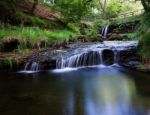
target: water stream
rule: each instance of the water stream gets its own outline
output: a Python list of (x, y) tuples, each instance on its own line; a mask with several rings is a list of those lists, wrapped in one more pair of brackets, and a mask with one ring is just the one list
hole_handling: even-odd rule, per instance
[(107, 37), (107, 36), (109, 29), (109, 25), (108, 25), (104, 27), (103, 26), (101, 33), (101, 34), (103, 37)]
[[(148, 74), (144, 73), (137, 72), (132, 70), (126, 69), (120, 66), (113, 66), (117, 65), (120, 58), (120, 52), (133, 49), (137, 47), (138, 43), (137, 41), (114, 41), (112, 42), (108, 41), (104, 41), (106, 42), (94, 44), (76, 48), (66, 53), (67, 54), (62, 53), (57, 61), (57, 69), (51, 70), (40, 70), (41, 64), (35, 61), (26, 63), (23, 72), (15, 73), (4, 72), (0, 72), (0, 115), (150, 115), (150, 78)], [(113, 63), (110, 65), (105, 65), (105, 58), (104, 54), (105, 50), (108, 53), (113, 54)]]
[[(73, 50), (73, 55), (62, 56), (62, 57), (58, 59), (56, 63), (56, 67), (59, 68), (74, 67), (88, 66), (97, 65), (105, 65), (105, 58), (110, 58), (108, 57), (103, 57), (103, 53), (105, 50), (110, 51), (106, 53), (112, 52), (113, 60), (111, 61), (113, 61), (112, 65), (114, 64), (118, 64), (119, 59), (120, 51), (124, 51), (129, 50), (136, 49), (136, 48), (138, 45), (138, 41), (105, 41), (101, 44), (98, 44), (90, 45), (86, 47), (82, 48), (80, 48)], [(79, 53), (76, 53), (77, 52)]]

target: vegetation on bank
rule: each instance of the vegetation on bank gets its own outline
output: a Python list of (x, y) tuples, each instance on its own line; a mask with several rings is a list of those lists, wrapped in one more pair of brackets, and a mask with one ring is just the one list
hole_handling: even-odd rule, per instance
[(136, 36), (140, 36), (138, 38), (140, 42), (139, 55), (140, 55), (142, 59), (144, 64), (149, 66), (150, 62), (150, 17), (149, 19), (150, 15), (149, 13), (146, 13), (143, 18), (142, 22), (143, 22), (136, 33)]
[(14, 27), (16, 26), (12, 27), (13, 26), (5, 28), (0, 28), (0, 42), (3, 43), (8, 42), (14, 39), (18, 40), (20, 44), (18, 47), (19, 48), (28, 48), (26, 47), (30, 44), (31, 46), (29, 47), (34, 48), (34, 46), (39, 46), (40, 48), (40, 43), (43, 42), (45, 42), (45, 48), (48, 43), (51, 43), (55, 41), (60, 41), (60, 42), (64, 40), (75, 39), (77, 35), (76, 33), (71, 31), (72, 30), (63, 29), (65, 30), (50, 30), (52, 31), (45, 29), (41, 29), (37, 27)]

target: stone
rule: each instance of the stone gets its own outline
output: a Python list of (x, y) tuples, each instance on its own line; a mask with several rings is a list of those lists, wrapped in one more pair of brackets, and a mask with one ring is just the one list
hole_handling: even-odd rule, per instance
[(112, 34), (108, 34), (108, 35), (107, 39), (110, 40), (123, 40), (127, 37), (126, 36), (119, 34), (114, 33)]

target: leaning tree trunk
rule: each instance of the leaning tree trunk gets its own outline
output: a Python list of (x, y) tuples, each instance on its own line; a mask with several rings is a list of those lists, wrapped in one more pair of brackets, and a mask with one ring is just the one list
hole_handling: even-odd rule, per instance
[(149, 1), (147, 5), (146, 0), (141, 0), (141, 2), (143, 6), (146, 13), (148, 13), (150, 10), (149, 3)]

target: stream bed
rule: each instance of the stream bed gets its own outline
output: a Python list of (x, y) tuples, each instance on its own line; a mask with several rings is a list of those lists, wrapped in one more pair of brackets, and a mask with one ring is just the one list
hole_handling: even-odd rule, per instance
[(119, 66), (108, 66), (104, 67), (98, 66), (92, 67), (77, 68), (71, 69), (67, 68), (58, 70), (42, 71), (35, 73), (30, 74), (11, 72), (10, 73), (4, 72), (0, 72), (0, 115), (150, 115), (150, 77), (148, 74), (132, 71)]

